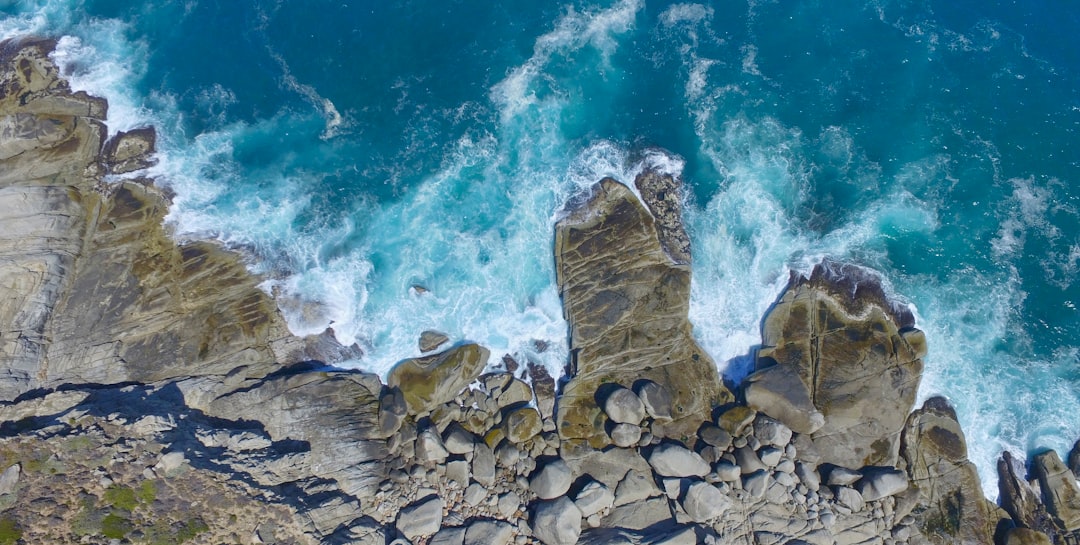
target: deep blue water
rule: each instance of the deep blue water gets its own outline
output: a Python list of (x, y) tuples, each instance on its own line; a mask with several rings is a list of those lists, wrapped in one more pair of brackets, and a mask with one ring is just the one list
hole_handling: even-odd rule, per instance
[(783, 287), (789, 268), (806, 269), (825, 255), (878, 269), (896, 294), (911, 302), (931, 344), (921, 396), (944, 393), (956, 404), (977, 464), (993, 496), (993, 461), (1001, 450), (1067, 449), (1080, 434), (1079, 286), (1080, 258), (1080, 41), (1080, 4), (1056, 1), (736, 1), (677, 4), (644, 0), (596, 3), (442, 1), (370, 2), (201, 1), (0, 0), (0, 36), (34, 33), (61, 38), (55, 58), (77, 87), (109, 97), (113, 132), (153, 122), (161, 132), (161, 163), (149, 172), (178, 194), (169, 220), (182, 238), (216, 238), (247, 250), (299, 334), (333, 328), (342, 342), (359, 342), (368, 354), (354, 365), (381, 372), (414, 352), (417, 335), (430, 327), (486, 344), (495, 355), (538, 360), (557, 370), (566, 358), (566, 329), (554, 284), (551, 229), (564, 202), (607, 174), (628, 181), (646, 162), (683, 174), (689, 195), (686, 213), (695, 253), (692, 311), (696, 334), (730, 380), (740, 380), (763, 312)]

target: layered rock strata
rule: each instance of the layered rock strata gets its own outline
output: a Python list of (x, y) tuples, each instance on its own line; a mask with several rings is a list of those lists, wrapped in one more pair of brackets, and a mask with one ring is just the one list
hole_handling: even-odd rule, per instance
[(888, 298), (875, 276), (860, 268), (829, 262), (791, 281), (765, 319), (756, 370), (736, 397), (721, 384), (714, 365), (693, 340), (687, 318), (691, 249), (680, 219), (679, 180), (648, 170), (635, 181), (641, 200), (626, 186), (607, 178), (567, 211), (556, 232), (556, 262), (574, 353), (561, 393), (543, 367), (503, 357), (510, 372), (487, 373), (488, 349), (429, 330), (419, 337), (416, 357), (401, 361), (383, 384), (377, 376), (328, 366), (360, 355), (357, 348), (340, 346), (331, 335), (295, 338), (237, 255), (208, 243), (174, 243), (162, 224), (168, 200), (146, 180), (121, 178), (153, 163), (154, 132), (148, 128), (107, 137), (105, 101), (70, 92), (48, 57), (49, 41), (0, 43), (0, 517), (0, 543), (285, 543), (567, 545), (575, 543), (840, 545), (1077, 543), (1080, 512), (1075, 476), (1054, 452), (1041, 454), (1028, 469), (1006, 455), (1001, 465), (1003, 510), (985, 500), (954, 411), (939, 397), (912, 411), (926, 344), (903, 306)]

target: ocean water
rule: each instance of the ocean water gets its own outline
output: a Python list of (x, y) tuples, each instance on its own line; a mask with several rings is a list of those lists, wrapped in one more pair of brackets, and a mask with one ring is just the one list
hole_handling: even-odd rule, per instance
[(647, 164), (683, 175), (687, 191), (686, 218), (695, 252), (691, 313), (696, 335), (730, 382), (745, 376), (762, 314), (783, 288), (789, 269), (806, 270), (826, 255), (879, 270), (893, 294), (910, 302), (931, 346), (920, 398), (944, 393), (956, 407), (989, 497), (997, 496), (993, 462), (1004, 448), (1021, 454), (1051, 447), (1064, 453), (1080, 435), (1080, 284), (1080, 41), (1080, 4), (1054, 1), (732, 1), (671, 3), (648, 0), (604, 2), (357, 1), (318, 2), (169, 0), (0, 0), (0, 38), (32, 33), (60, 39), (54, 57), (74, 86), (109, 98), (111, 132), (154, 123), (159, 129), (160, 163), (147, 172), (177, 193), (168, 221), (180, 239), (216, 239), (245, 251), (298, 334), (332, 329), (341, 342), (361, 344), (366, 356), (348, 365), (383, 373), (398, 360), (415, 355), (418, 333), (433, 328), (492, 348), (494, 365), (506, 354), (560, 371), (567, 355), (566, 328), (554, 283), (553, 226), (563, 205), (605, 175), (628, 181)]

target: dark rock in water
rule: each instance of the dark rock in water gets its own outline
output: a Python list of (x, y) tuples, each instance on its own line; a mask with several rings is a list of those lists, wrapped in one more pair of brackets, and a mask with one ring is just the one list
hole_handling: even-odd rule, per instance
[(812, 406), (824, 416), (822, 425), (810, 435), (824, 463), (856, 468), (868, 465), (892, 466), (896, 463), (900, 432), (915, 400), (923, 366), (921, 358), (926, 352), (924, 335), (914, 328), (910, 312), (902, 305), (888, 299), (877, 277), (867, 269), (826, 261), (816, 267), (809, 278), (793, 274), (786, 291), (764, 319), (761, 349), (757, 352), (757, 373), (748, 377), (748, 396), (759, 410), (806, 434), (818, 424), (792, 374), (798, 377)]
[(421, 352), (424, 353), (435, 350), (444, 344), (449, 341), (449, 337), (445, 334), (441, 332), (432, 330), (426, 330), (421, 333), (418, 343), (418, 346)]
[(652, 170), (646, 170), (635, 179), (634, 183), (654, 220), (659, 240), (666, 254), (677, 264), (689, 265), (691, 261), (691, 251), (690, 240), (685, 230), (681, 216), (683, 190), (681, 180), (670, 175)]
[(1077, 484), (1075, 477), (1061, 460), (1056, 452), (1051, 450), (1035, 456), (1032, 464), (1035, 473), (1038, 477), (1045, 505), (1057, 526), (1065, 533), (1071, 533), (1076, 530), (1080, 529), (1080, 488)]
[(1080, 479), (1080, 441), (1076, 441), (1070, 451), (1067, 458), (1067, 463), (1069, 468), (1077, 479)]
[(1025, 478), (1025, 470), (1023, 461), (1014, 459), (1010, 452), (1004, 451), (997, 464), (999, 495), (999, 501), (1002, 507), (1009, 515), (1016, 524), (1041, 531), (1053, 531), (1054, 527), (1038, 493), (1030, 486)]
[(597, 447), (608, 441), (603, 416), (595, 398), (601, 385), (612, 382), (630, 388), (638, 379), (648, 379), (665, 386), (672, 393), (673, 423), (654, 423), (654, 433), (691, 437), (701, 422), (709, 417), (712, 407), (733, 400), (733, 396), (721, 385), (714, 363), (694, 341), (687, 315), (689, 302), (690, 268), (673, 260), (663, 249), (655, 220), (626, 186), (607, 178), (595, 186), (586, 201), (574, 206), (556, 226), (556, 271), (565, 314), (571, 326), (569, 377), (559, 401), (557, 421), (562, 439), (591, 441)]
[(102, 154), (106, 165), (111, 174), (124, 174), (147, 168), (154, 165), (157, 161), (152, 156), (155, 150), (156, 142), (156, 131), (153, 126), (126, 131), (122, 131), (117, 134), (105, 144)]
[(532, 388), (536, 398), (537, 407), (543, 419), (547, 420), (552, 418), (554, 409), (556, 393), (556, 388), (555, 381), (546, 368), (541, 365), (529, 361), (527, 368), (529, 376), (532, 384)]
[(985, 500), (976, 468), (967, 457), (966, 443), (955, 413), (943, 398), (932, 398), (909, 416), (904, 429), (901, 456), (914, 490), (915, 505), (912, 514), (925, 536), (943, 543), (991, 544), (997, 521), (992, 504)]
[(434, 355), (405, 360), (394, 366), (387, 375), (387, 386), (400, 388), (407, 404), (410, 414), (418, 414), (429, 411), (438, 405), (451, 400), (462, 390), (479, 377), (488, 359), (489, 353), (487, 349), (475, 344), (465, 344)]

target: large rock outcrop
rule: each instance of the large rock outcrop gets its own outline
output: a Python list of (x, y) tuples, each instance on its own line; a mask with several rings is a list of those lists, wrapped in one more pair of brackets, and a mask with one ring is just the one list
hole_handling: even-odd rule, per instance
[[(690, 285), (689, 257), (678, 237), (682, 225), (672, 222), (678, 208), (664, 208), (665, 227), (661, 230), (653, 215), (626, 186), (608, 177), (597, 184), (584, 202), (577, 203), (557, 225), (555, 246), (557, 281), (570, 327), (571, 360), (568, 367), (570, 379), (564, 387), (558, 405), (558, 429), (563, 439), (588, 440), (596, 447), (608, 441), (602, 407), (605, 384), (620, 384), (629, 388), (639, 379), (648, 379), (666, 386), (672, 395), (672, 422), (654, 422), (654, 433), (679, 437), (693, 432), (714, 406), (731, 401), (734, 397), (722, 386), (713, 360), (695, 343), (687, 317)], [(678, 191), (652, 191), (665, 202), (676, 199)], [(641, 176), (663, 176), (653, 172)]]
[(821, 456), (821, 461), (843, 467), (892, 466), (896, 464), (901, 430), (913, 406), (921, 375), (926, 348), (923, 333), (915, 328), (911, 312), (903, 305), (888, 299), (877, 277), (866, 269), (825, 260), (807, 277), (793, 273), (787, 289), (766, 315), (762, 330), (762, 346), (757, 355), (756, 372), (747, 379), (746, 398), (751, 406), (787, 423), (794, 430), (808, 434)]

